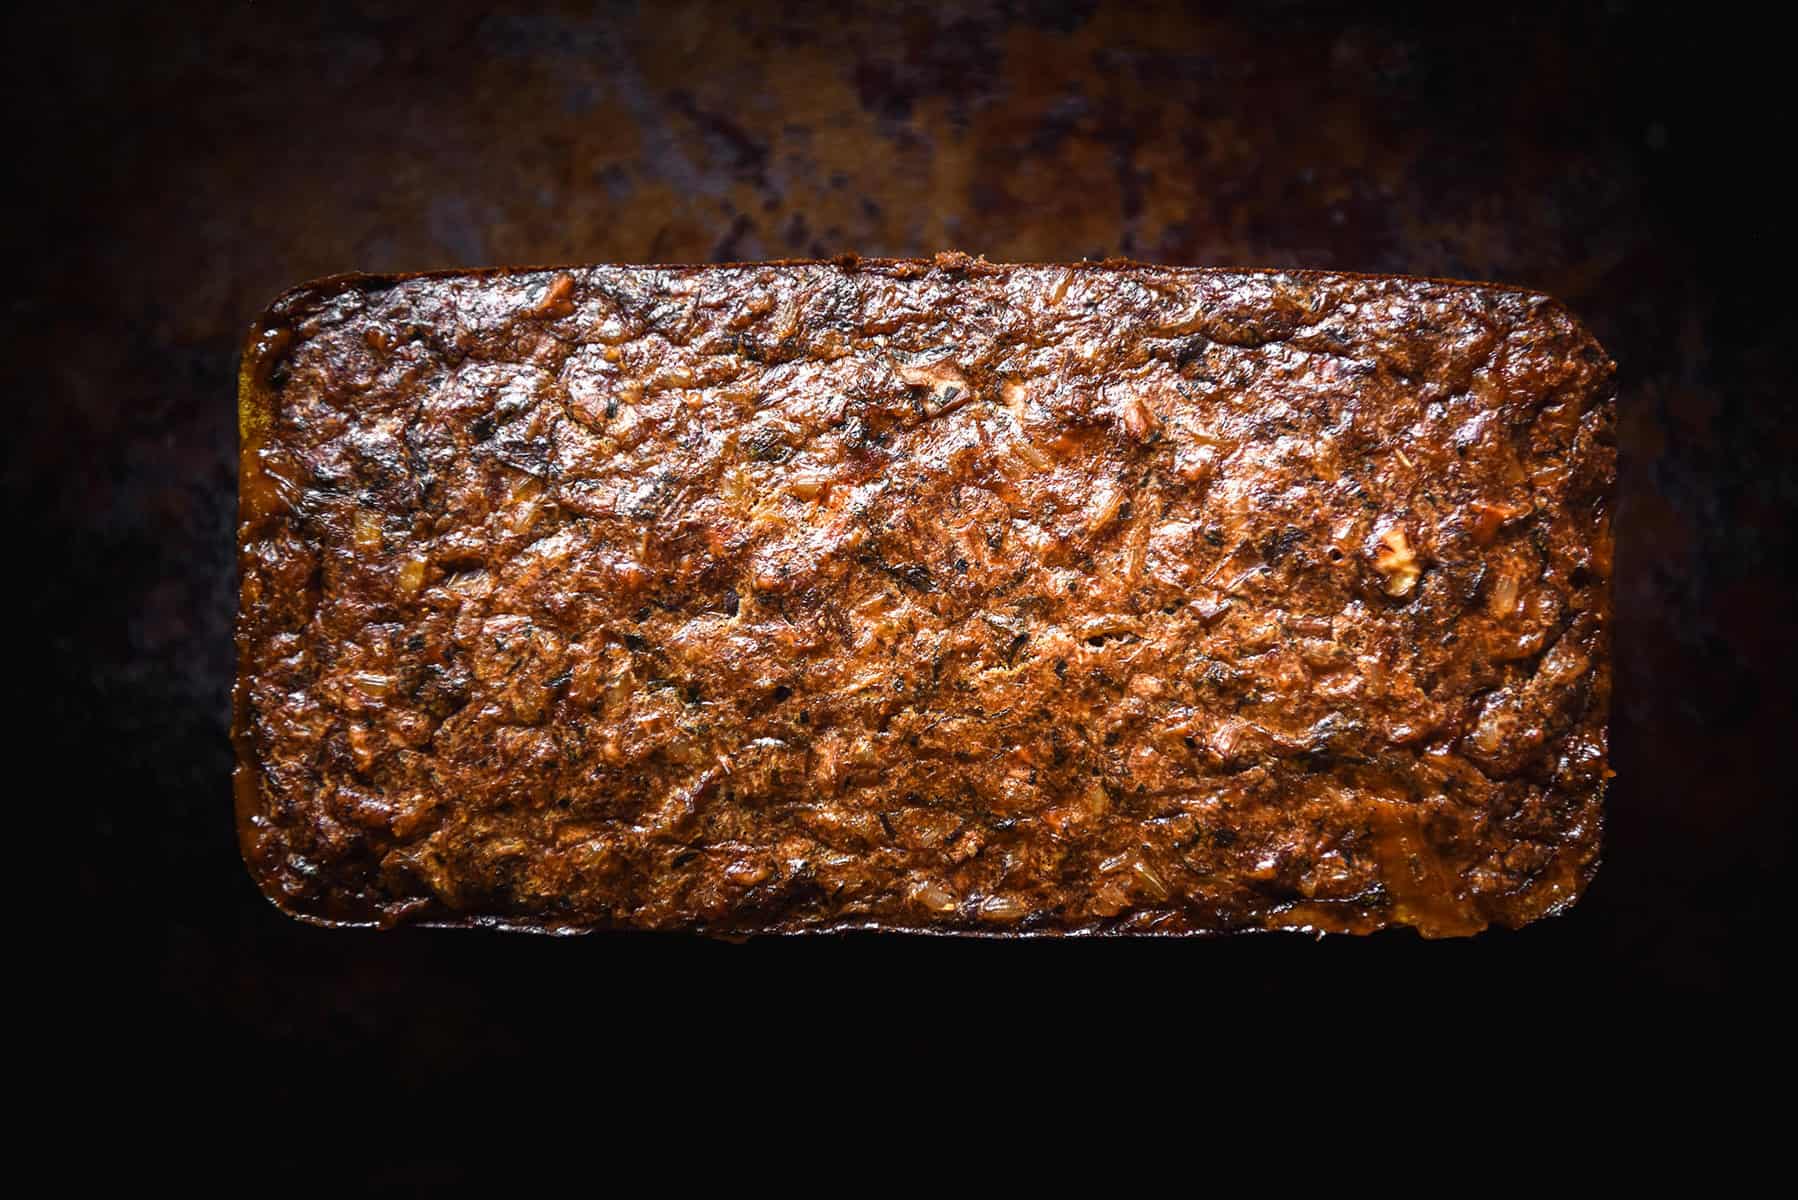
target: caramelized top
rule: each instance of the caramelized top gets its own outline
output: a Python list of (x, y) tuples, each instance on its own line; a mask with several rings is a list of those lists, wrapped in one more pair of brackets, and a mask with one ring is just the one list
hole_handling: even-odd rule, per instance
[(283, 297), (252, 333), (244, 370), (238, 807), (245, 860), (277, 904), (314, 920), (764, 931), (857, 927), (982, 932), (1196, 932), (1273, 928), (1361, 931), (1402, 923), (1436, 936), (1520, 923), (1572, 903), (1597, 863), (1605, 766), (1613, 419), (1609, 360), (1565, 309), (1538, 294), (1437, 281), (1104, 265), (996, 266), (948, 254), (935, 261), (607, 268), (324, 280)]

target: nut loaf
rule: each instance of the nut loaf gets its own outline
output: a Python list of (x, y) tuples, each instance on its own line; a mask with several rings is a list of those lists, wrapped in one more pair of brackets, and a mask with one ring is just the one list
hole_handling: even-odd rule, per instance
[(242, 364), (236, 799), (241, 848), (253, 877), (284, 912), (321, 923), (698, 930), (728, 935), (856, 929), (1025, 935), (1413, 928), (1434, 937), (1521, 924), (1573, 904), (1597, 866), (1606, 771), (1614, 422), (1612, 363), (1562, 305), (1529, 291), (1422, 279), (1099, 264), (1012, 266), (944, 254), (936, 259), (515, 270), (320, 280), (280, 298), (252, 328)]

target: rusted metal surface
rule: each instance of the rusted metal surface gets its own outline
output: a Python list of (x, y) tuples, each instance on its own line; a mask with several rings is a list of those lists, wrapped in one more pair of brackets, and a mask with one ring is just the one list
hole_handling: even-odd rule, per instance
[[(15, 230), (36, 231), (10, 299), (15, 385), (29, 414), (9, 446), (8, 504), (32, 515), (23, 561), (61, 564), (60, 578), (27, 599), (52, 748), (69, 765), (81, 901), (103, 912), (128, 904), (156, 929), (157, 978), (179, 1024), (261, 1044), (278, 1037), (438, 1075), (482, 1052), (528, 1049), (527, 1005), (488, 986), (502, 968), (521, 997), (554, 993), (594, 948), (498, 948), (425, 934), (377, 945), (291, 926), (263, 903), (235, 860), (229, 801), (234, 353), (245, 323), (282, 287), (327, 272), (509, 263), (730, 259), (836, 253), (912, 255), (953, 247), (1000, 261), (1123, 254), (1163, 263), (1319, 267), (1494, 279), (1552, 292), (1585, 318), (1621, 366), (1615, 768), (1606, 862), (1583, 905), (1564, 921), (1427, 958), (1408, 939), (1316, 947), (1286, 939), (1198, 950), (1256, 992), (1319, 978), (1533, 996), (1546, 983), (1645, 994), (1743, 995), (1755, 979), (1790, 820), (1768, 753), (1792, 722), (1789, 558), (1794, 438), (1782, 395), (1776, 280), (1732, 264), (1761, 255), (1779, 203), (1723, 147), (1771, 84), (1744, 65), (1723, 90), (1692, 77), (1705, 39), (1675, 13), (1617, 7), (1387, 20), (1351, 6), (1244, 5), (1193, 17), (1179, 4), (1116, 6), (977, 3), (871, 9), (673, 4), (513, 16), (454, 5), (334, 5), (296, 15), (257, 5), (183, 21), (160, 11), (13, 16), (8, 87), (24, 174), (7, 201)], [(631, 941), (612, 960), (751, 973), (771, 1006), (826, 970), (866, 969), (865, 946), (648, 950)], [(1064, 969), (1045, 957), (913, 946), (903, 982), (877, 1002), (903, 1008), (948, 974), (1049, 984)], [(1148, 947), (1130, 968), (1164, 984), (1191, 962)]]

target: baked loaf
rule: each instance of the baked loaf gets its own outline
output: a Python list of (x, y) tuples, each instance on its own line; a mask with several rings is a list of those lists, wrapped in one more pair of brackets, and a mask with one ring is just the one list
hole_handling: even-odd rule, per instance
[(251, 330), (242, 369), (237, 813), (243, 856), (263, 891), (288, 914), (322, 923), (702, 930), (726, 935), (854, 929), (1003, 934), (1418, 930), (1435, 937), (1530, 921), (1573, 904), (1598, 863), (1606, 770), (1614, 411), (1611, 362), (1560, 304), (1528, 291), (1409, 278), (1165, 268), (1125, 263), (1011, 266), (943, 254), (934, 261), (840, 261), (685, 267), (606, 267), (326, 279), (289, 292)]

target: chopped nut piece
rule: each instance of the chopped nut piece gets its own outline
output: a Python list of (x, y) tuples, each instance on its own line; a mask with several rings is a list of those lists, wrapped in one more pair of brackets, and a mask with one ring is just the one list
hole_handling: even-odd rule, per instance
[(937, 882), (925, 882), (914, 886), (910, 894), (912, 901), (928, 911), (940, 914), (952, 913), (959, 907), (955, 896), (946, 888)]
[(1487, 610), (1493, 617), (1501, 619), (1509, 616), (1517, 607), (1519, 584), (1515, 576), (1507, 572), (1498, 576), (1488, 599)]
[(1132, 394), (1120, 406), (1120, 415), (1125, 429), (1129, 436), (1137, 441), (1144, 441), (1159, 428), (1160, 423), (1154, 412), (1141, 396)]
[(1146, 894), (1154, 901), (1166, 901), (1172, 894), (1166, 883), (1144, 859), (1138, 858), (1131, 863), (1131, 872)]
[(1500, 691), (1492, 695), (1485, 704), (1475, 728), (1469, 736), (1472, 746), (1484, 756), (1496, 753), (1517, 724), (1517, 705), (1515, 697), (1507, 691)]
[(370, 672), (357, 672), (349, 677), (361, 691), (370, 696), (377, 697), (385, 697), (393, 692), (394, 682), (393, 676)]
[(1012, 453), (1035, 470), (1039, 471), (1047, 469), (1053, 465), (1051, 459), (1032, 443), (1026, 440), (1016, 440), (1011, 443)]
[(1122, 490), (1114, 486), (1105, 486), (1095, 493), (1089, 502), (1089, 513), (1086, 525), (1088, 533), (1096, 533), (1104, 529), (1119, 512), (1123, 499)]
[(746, 887), (761, 883), (770, 877), (771, 871), (767, 864), (756, 860), (737, 860), (729, 865), (724, 871), (725, 877), (735, 884)]
[(1095, 915), (1108, 918), (1116, 916), (1130, 906), (1129, 896), (1124, 886), (1115, 882), (1100, 885), (1094, 892), (1090, 908)]
[(531, 315), (542, 318), (554, 319), (570, 315), (575, 311), (574, 294), (575, 283), (572, 277), (565, 273), (557, 275), (544, 290), (530, 310)]
[(383, 533), (381, 517), (377, 513), (364, 509), (357, 512), (354, 527), (354, 540), (357, 549), (365, 553), (375, 553), (381, 550), (383, 543)]
[(1475, 544), (1483, 547), (1491, 544), (1503, 524), (1529, 514), (1534, 510), (1530, 504), (1516, 505), (1495, 504), (1482, 501), (1476, 501), (1469, 505), (1470, 515), (1467, 526)]
[(365, 725), (357, 724), (350, 727), (346, 736), (356, 769), (362, 772), (368, 771), (375, 761), (377, 751), (373, 732)]
[(1022, 422), (1025, 406), (1027, 402), (1027, 393), (1022, 383), (1016, 380), (1007, 380), (1001, 387), (1001, 399), (1016, 420)]
[(1022, 900), (1016, 897), (1001, 895), (992, 895), (982, 901), (978, 910), (980, 919), (993, 922), (1008, 922), (1017, 920), (1028, 912), (1028, 905)]
[(811, 500), (820, 498), (828, 492), (830, 485), (830, 478), (826, 473), (805, 471), (795, 473), (789, 480), (787, 486), (789, 492), (797, 498)]
[(1394, 527), (1379, 535), (1379, 548), (1374, 555), (1374, 566), (1385, 577), (1384, 590), (1390, 596), (1403, 597), (1411, 593), (1421, 574), (1421, 569), (1402, 528)]

